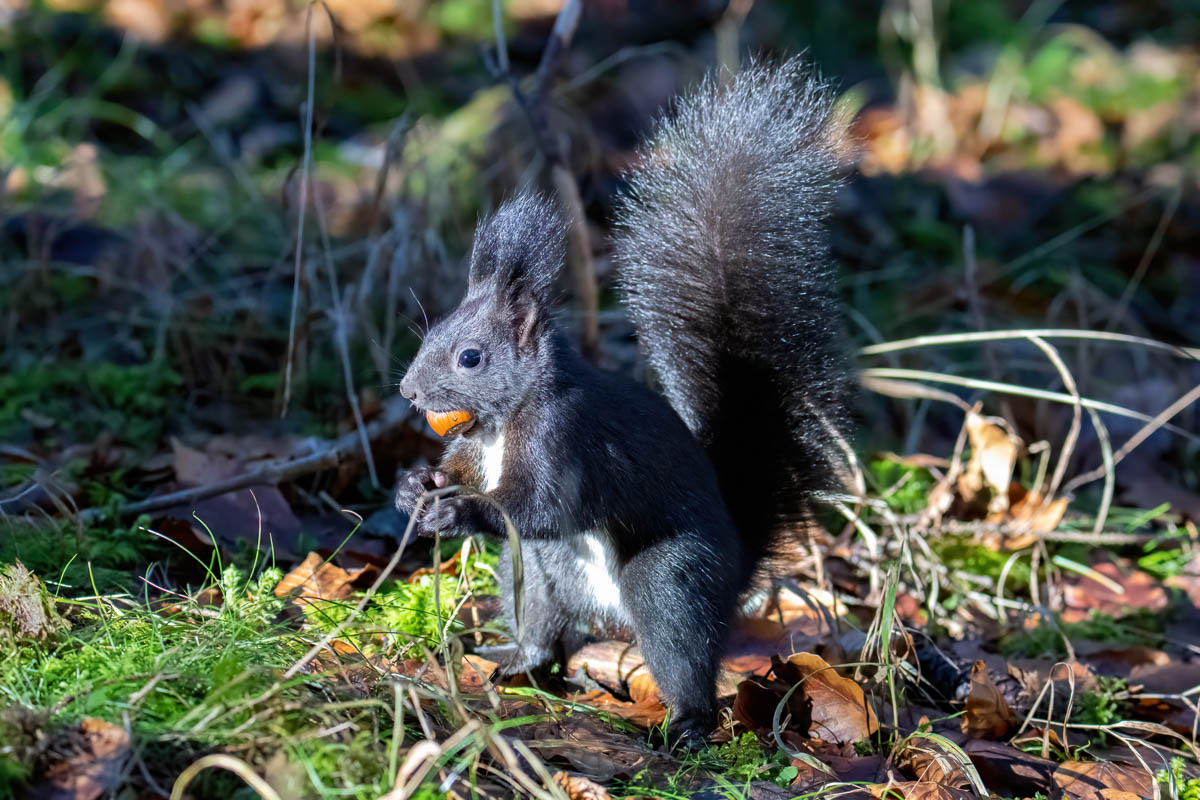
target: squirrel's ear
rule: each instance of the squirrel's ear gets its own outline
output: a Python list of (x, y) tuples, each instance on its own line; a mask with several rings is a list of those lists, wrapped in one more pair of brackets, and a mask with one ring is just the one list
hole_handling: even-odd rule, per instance
[(468, 289), (473, 292), (490, 288), (505, 304), (531, 303), (541, 306), (549, 306), (565, 252), (565, 224), (555, 205), (542, 195), (526, 192), (504, 203), (497, 212), (478, 226), (471, 258)]

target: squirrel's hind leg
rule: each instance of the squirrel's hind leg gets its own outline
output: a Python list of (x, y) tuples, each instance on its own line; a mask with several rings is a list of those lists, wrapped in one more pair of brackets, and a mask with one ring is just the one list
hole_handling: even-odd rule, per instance
[(499, 579), (505, 615), (513, 641), (505, 645), (477, 648), (475, 652), (499, 663), (501, 673), (512, 674), (532, 670), (570, 654), (567, 650), (572, 646), (572, 632), (578, 619), (572, 605), (562, 599), (554, 571), (556, 559), (555, 547), (563, 547), (559, 542), (525, 540), (521, 547), (521, 560), (524, 575), (522, 628), (519, 641), (516, 621), (512, 553), (507, 541), (503, 542), (499, 563)]
[(723, 651), (736, 594), (729, 578), (721, 573), (723, 566), (700, 542), (682, 539), (664, 542), (641, 553), (631, 560), (622, 574), (622, 593), (640, 650), (670, 712), (668, 738), (670, 746), (703, 747), (716, 722), (716, 669)]

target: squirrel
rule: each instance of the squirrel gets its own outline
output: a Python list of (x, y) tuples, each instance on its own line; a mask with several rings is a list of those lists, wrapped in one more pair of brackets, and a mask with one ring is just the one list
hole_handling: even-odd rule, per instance
[[(788, 531), (810, 518), (818, 493), (836, 488), (836, 457), (851, 394), (848, 352), (824, 225), (839, 178), (832, 93), (810, 68), (794, 58), (775, 65), (753, 64), (724, 82), (710, 76), (659, 123), (618, 204), (615, 228), (617, 279), (662, 394), (629, 377), (593, 367), (574, 351), (552, 317), (554, 286), (564, 258), (566, 225), (552, 203), (534, 192), (519, 194), (478, 225), (469, 263), (468, 289), (459, 307), (429, 329), (399, 391), (431, 419), (453, 410), (469, 421), (453, 429), (440, 466), (415, 468), (401, 475), (395, 503), (402, 512), (419, 514), (415, 528), (420, 535), (490, 534), (504, 539), (500, 573), (505, 615), (515, 633), (517, 613), (505, 513), (518, 533), (524, 579), (521, 639), (485, 651), (506, 675), (546, 665), (582, 644), (580, 625), (598, 617), (631, 628), (670, 714), (668, 744), (701, 747), (716, 724), (716, 671), (738, 604)], [(454, 485), (473, 488), (444, 496)]]

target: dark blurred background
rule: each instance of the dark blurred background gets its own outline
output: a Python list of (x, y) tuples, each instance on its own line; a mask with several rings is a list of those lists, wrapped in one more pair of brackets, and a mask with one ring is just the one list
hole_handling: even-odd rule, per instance
[[(313, 6), (286, 0), (8, 0), (0, 17), (0, 493), (28, 495), (4, 509), (107, 506), (216, 478), (371, 423), (394, 401), (394, 383), (419, 342), (414, 330), (452, 304), (465, 283), (464, 257), (475, 221), (518, 186), (551, 186), (538, 133), (512, 97), (512, 81), (529, 91), (561, 0), (504, 0), (499, 48), (491, 0), (330, 0)], [(614, 368), (639, 371), (636, 344), (612, 291), (606, 221), (635, 145), (674, 95), (716, 65), (804, 51), (836, 86), (848, 116), (847, 185), (840, 195), (832, 233), (853, 335), (859, 346), (923, 334), (1032, 327), (1118, 331), (1178, 345), (1200, 344), (1200, 1), (1072, 3), (1014, 0), (907, 0), (794, 3), (765, 0), (585, 0), (579, 28), (548, 82), (544, 116), (584, 203), (600, 297), (599, 359)], [(1031, 342), (963, 343), (862, 359), (863, 366), (924, 370), (931, 384), (1006, 418), (1026, 442), (1062, 443), (1072, 408), (1021, 394), (1021, 387), (1065, 393), (1061, 374)], [(1057, 345), (1083, 395), (1136, 413), (1103, 415), (1115, 446), (1200, 381), (1196, 360), (1134, 347), (1064, 340)], [(373, 441), (373, 471), (360, 459), (283, 487), (282, 497), (300, 519), (339, 506), (369, 511), (385, 505), (396, 468), (437, 452), (422, 421), (414, 419)], [(1169, 500), (1200, 515), (1197, 416), (1188, 409), (1133, 453), (1120, 474), (1118, 501), (1143, 507)], [(863, 391), (859, 450), (949, 454), (963, 421), (960, 408), (932, 398)], [(1095, 430), (1086, 424), (1072, 470), (1090, 470), (1102, 457)], [(938, 381), (948, 376), (1011, 384), (1017, 393), (989, 392)], [(577, 322), (580, 311), (565, 280), (563, 320)], [(189, 452), (209, 459), (188, 471)]]

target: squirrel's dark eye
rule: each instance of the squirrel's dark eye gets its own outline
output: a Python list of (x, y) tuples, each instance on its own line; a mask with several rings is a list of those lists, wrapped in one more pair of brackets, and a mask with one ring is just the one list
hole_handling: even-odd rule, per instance
[(481, 360), (482, 355), (480, 350), (472, 348), (468, 348), (460, 352), (458, 359), (458, 365), (463, 368), (470, 369), (477, 367)]

